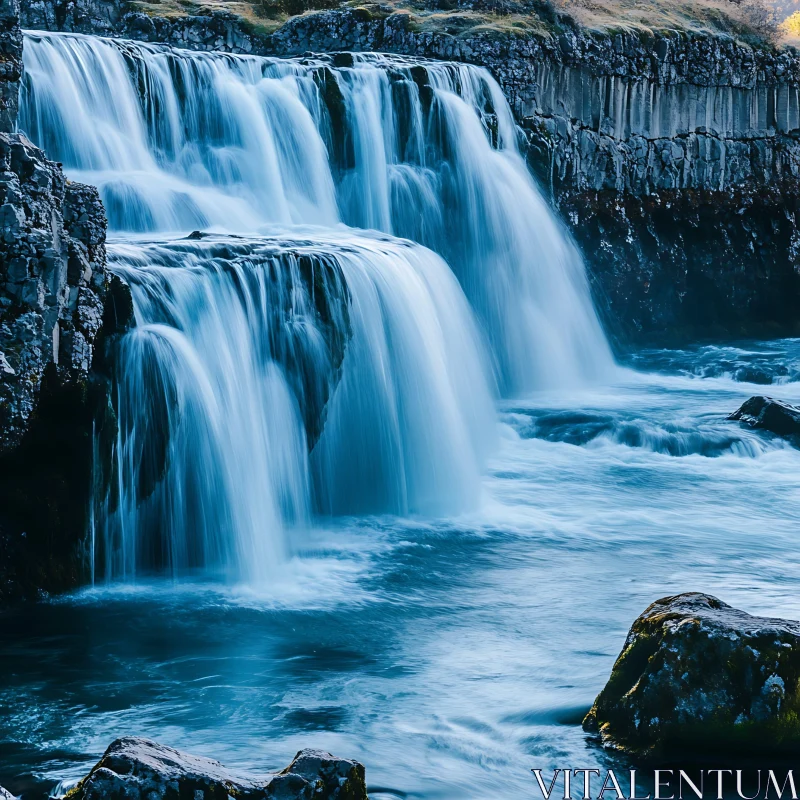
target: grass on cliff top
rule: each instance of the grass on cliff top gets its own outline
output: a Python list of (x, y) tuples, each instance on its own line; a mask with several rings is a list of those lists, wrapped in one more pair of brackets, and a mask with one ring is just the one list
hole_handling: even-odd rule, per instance
[(273, 32), (292, 17), (328, 9), (362, 7), (366, 5), (376, 17), (397, 11), (408, 11), (414, 29), (469, 36), (484, 32), (506, 35), (533, 33), (545, 35), (567, 19), (579, 27), (611, 33), (622, 30), (647, 32), (671, 30), (725, 34), (746, 42), (776, 44), (782, 41), (800, 40), (800, 14), (796, 33), (790, 26), (791, 19), (781, 25), (781, 20), (794, 8), (800, 6), (800, 0), (379, 0), (292, 0), (133, 0), (132, 6), (151, 15), (172, 18), (218, 10), (230, 11), (243, 18), (258, 32), (266, 34)]
[(781, 37), (778, 13), (772, 0), (553, 0), (580, 25), (589, 29), (611, 31), (618, 29), (653, 31), (673, 30), (723, 34), (746, 40), (762, 40), (774, 43)]

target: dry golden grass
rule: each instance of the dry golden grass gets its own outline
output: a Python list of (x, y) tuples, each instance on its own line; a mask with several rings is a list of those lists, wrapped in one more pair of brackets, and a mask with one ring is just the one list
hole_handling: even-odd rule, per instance
[(675, 30), (726, 33), (739, 37), (747, 38), (751, 37), (775, 40), (780, 33), (772, 4), (767, 0), (555, 0), (556, 4), (582, 25), (590, 29)]
[[(589, 29), (606, 31), (627, 30), (650, 31), (674, 30), (725, 33), (744, 40), (777, 43), (780, 39), (800, 42), (800, 13), (783, 23), (779, 23), (796, 4), (800, 9), (800, 0), (548, 0), (552, 7), (568, 14), (580, 25)], [(407, 10), (414, 28), (464, 36), (484, 31), (502, 34), (547, 33), (549, 23), (533, 12), (501, 14), (463, 9), (431, 10), (424, 0), (366, 0), (368, 7), (378, 13)], [(266, 33), (273, 31), (292, 16), (324, 9), (362, 6), (365, 0), (141, 0), (134, 5), (149, 14), (174, 17), (217, 9), (228, 10), (244, 18), (254, 27)]]

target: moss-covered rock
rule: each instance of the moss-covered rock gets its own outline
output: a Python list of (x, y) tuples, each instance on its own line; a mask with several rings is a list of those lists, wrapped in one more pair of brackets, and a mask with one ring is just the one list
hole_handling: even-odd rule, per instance
[(310, 750), (300, 751), (287, 769), (263, 779), (244, 778), (233, 774), (217, 761), (187, 754), (142, 738), (128, 737), (114, 741), (87, 777), (68, 793), (69, 800), (112, 800), (119, 797), (128, 800), (192, 799), (213, 800), (323, 800), (367, 800), (364, 766), (355, 761), (336, 758), (325, 752)]
[(584, 720), (584, 730), (598, 733), (605, 746), (639, 755), (661, 755), (691, 750), (698, 752), (799, 753), (800, 747), (800, 622), (756, 617), (734, 608), (707, 594), (688, 593), (657, 600), (634, 622), (608, 682)]

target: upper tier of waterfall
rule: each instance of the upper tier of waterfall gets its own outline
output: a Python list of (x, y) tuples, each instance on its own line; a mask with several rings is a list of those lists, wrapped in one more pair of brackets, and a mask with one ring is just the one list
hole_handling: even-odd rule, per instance
[(120, 232), (185, 232), (201, 229), (255, 233), (277, 224), (347, 225), (378, 230), (414, 240), (440, 253), (456, 274), (490, 342), (498, 384), (504, 394), (579, 384), (608, 376), (612, 359), (592, 305), (580, 256), (534, 184), (519, 150), (519, 132), (499, 87), (486, 70), (471, 65), (433, 62), (378, 54), (350, 54), (280, 59), (182, 51), (156, 45), (65, 34), (27, 33), (20, 126), (75, 178), (99, 186), (113, 230)]

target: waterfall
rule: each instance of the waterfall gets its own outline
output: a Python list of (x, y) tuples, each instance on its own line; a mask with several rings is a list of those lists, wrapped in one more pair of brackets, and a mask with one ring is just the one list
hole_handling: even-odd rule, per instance
[[(39, 32), (26, 34), (20, 127), (75, 179), (99, 186), (116, 241), (109, 250), (111, 268), (131, 285), (137, 322), (118, 352), (115, 403), (119, 424), (115, 488), (103, 501), (102, 561), (107, 576), (131, 577), (141, 570), (198, 568), (259, 579), (291, 549), (289, 532), (318, 513), (452, 513), (476, 502), (480, 475), (493, 438), (492, 397), (601, 381), (614, 364), (592, 304), (582, 261), (526, 169), (514, 118), (496, 82), (483, 68), (376, 54), (346, 54), (280, 59), (191, 52), (129, 41)], [(185, 239), (191, 229), (211, 232), (203, 238)]]
[(219, 236), (165, 243), (115, 244), (111, 250), (116, 270), (132, 288), (137, 323), (115, 360), (119, 374), (118, 496), (109, 496), (106, 573), (130, 578), (139, 570), (166, 564), (177, 571), (200, 566), (261, 580), (289, 549), (285, 532), (309, 520), (312, 495), (321, 511), (338, 512), (440, 513), (464, 506), (478, 493), (481, 468), (491, 441), (493, 414), (480, 338), (460, 289), (446, 264), (431, 252), (414, 244), (378, 235), (356, 235), (346, 230), (325, 234), (316, 229), (306, 241), (297, 238), (235, 241)]

